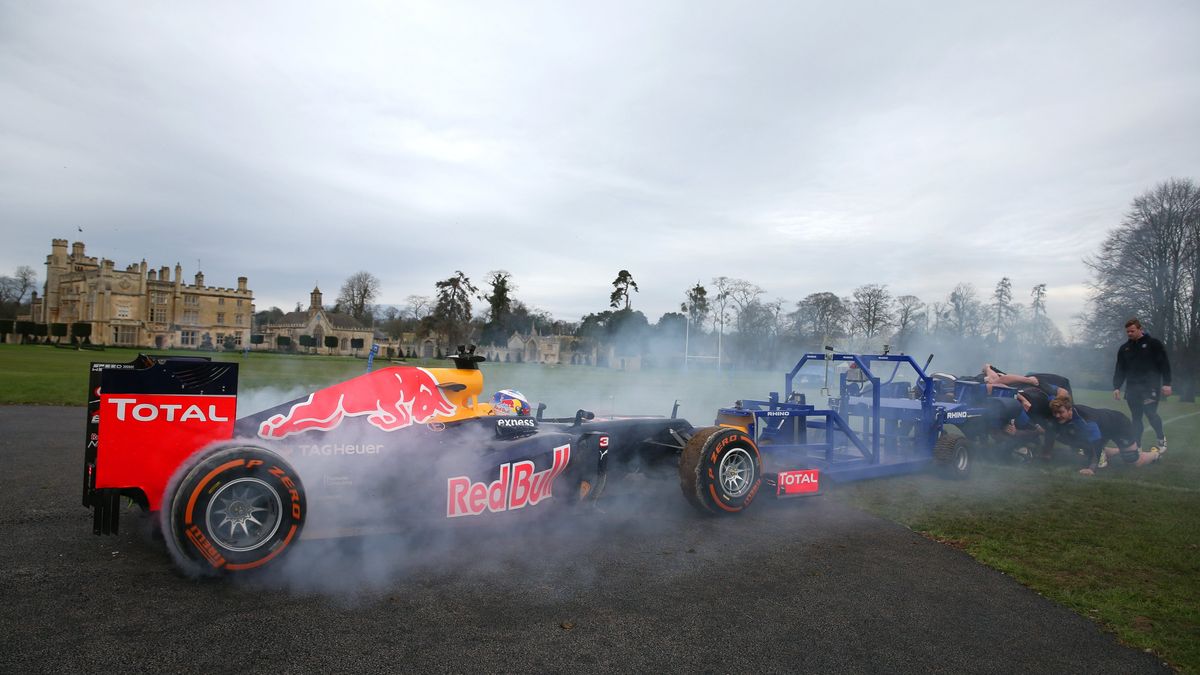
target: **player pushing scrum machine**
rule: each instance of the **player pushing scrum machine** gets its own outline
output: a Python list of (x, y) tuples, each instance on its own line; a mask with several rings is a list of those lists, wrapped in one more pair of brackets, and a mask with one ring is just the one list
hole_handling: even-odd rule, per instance
[[(1048, 431), (1055, 439), (1075, 448), (1083, 449), (1090, 465), (1080, 470), (1081, 474), (1091, 476), (1099, 466), (1102, 454), (1111, 457), (1118, 455), (1127, 463), (1136, 466), (1142, 466), (1158, 461), (1160, 454), (1156, 449), (1149, 452), (1141, 451), (1128, 418), (1120, 412), (1074, 404), (1069, 398), (1056, 398), (1048, 403), (1055, 421)], [(1111, 440), (1116, 448), (1107, 448), (1106, 443)]]

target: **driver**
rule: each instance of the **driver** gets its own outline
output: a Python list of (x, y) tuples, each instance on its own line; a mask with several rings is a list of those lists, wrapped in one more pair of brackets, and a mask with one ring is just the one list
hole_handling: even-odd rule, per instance
[(518, 390), (504, 389), (495, 393), (492, 398), (492, 415), (501, 415), (530, 416), (532, 412), (530, 403)]

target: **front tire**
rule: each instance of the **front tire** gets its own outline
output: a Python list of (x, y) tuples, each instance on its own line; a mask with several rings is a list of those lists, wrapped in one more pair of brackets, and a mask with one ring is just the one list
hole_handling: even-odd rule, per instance
[(956, 479), (964, 479), (968, 477), (971, 469), (971, 457), (969, 441), (963, 436), (944, 434), (938, 438), (933, 450), (933, 458), (935, 463), (940, 466), (948, 477)]
[(182, 476), (170, 497), (170, 508), (164, 510), (164, 535), (172, 555), (186, 573), (205, 576), (241, 572), (261, 567), (279, 557), (300, 535), (307, 510), (305, 494), (298, 475), (284, 460), (274, 453), (252, 446), (236, 446), (216, 450), (203, 457)]
[(757, 446), (745, 432), (735, 428), (715, 427), (698, 431), (687, 443), (680, 456), (679, 473), (681, 489), (688, 501), (701, 512), (719, 515), (737, 514), (749, 507), (761, 486), (762, 478), (762, 460)]

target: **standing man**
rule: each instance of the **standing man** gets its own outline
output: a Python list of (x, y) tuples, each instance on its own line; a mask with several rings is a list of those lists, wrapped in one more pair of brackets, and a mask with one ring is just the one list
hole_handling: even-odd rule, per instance
[(1113, 399), (1120, 400), (1122, 383), (1126, 388), (1125, 396), (1131, 414), (1134, 438), (1140, 441), (1144, 428), (1141, 415), (1145, 414), (1157, 436), (1157, 446), (1160, 452), (1166, 452), (1166, 439), (1161, 418), (1156, 411), (1160, 396), (1171, 396), (1171, 372), (1165, 348), (1160, 341), (1146, 333), (1137, 317), (1125, 322), (1125, 329), (1128, 340), (1119, 348), (1113, 380)]

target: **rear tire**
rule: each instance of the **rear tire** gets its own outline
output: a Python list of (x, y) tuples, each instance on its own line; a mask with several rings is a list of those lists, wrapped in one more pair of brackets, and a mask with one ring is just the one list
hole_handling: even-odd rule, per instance
[(688, 442), (681, 453), (679, 468), (680, 487), (685, 497), (695, 508), (704, 513), (720, 515), (729, 515), (741, 512), (750, 506), (761, 485), (762, 479), (762, 461), (758, 448), (750, 437), (739, 429), (720, 427), (699, 430)]
[(962, 436), (943, 434), (938, 439), (933, 450), (933, 460), (943, 471), (947, 477), (958, 479), (964, 479), (969, 476), (972, 464), (971, 460), (970, 445), (967, 439)]
[(219, 449), (205, 455), (184, 473), (169, 498), (169, 507), (163, 510), (164, 537), (174, 560), (189, 575), (209, 576), (253, 570), (275, 560), (299, 538), (307, 511), (306, 497), (298, 475), (284, 460), (274, 453), (252, 446), (236, 446)]

